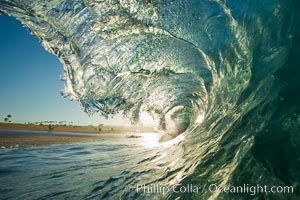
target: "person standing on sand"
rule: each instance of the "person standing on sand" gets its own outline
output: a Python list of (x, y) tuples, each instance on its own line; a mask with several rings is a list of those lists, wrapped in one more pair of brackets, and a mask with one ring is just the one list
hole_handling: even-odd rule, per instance
[(53, 130), (53, 126), (52, 128), (51, 124), (48, 125), (48, 130), (49, 132)]

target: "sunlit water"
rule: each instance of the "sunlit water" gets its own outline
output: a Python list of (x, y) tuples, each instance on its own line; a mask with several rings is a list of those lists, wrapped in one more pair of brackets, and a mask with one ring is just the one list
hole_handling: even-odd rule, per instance
[[(125, 174), (142, 160), (149, 155), (152, 149), (158, 147), (157, 138), (155, 133), (133, 134), (142, 137), (138, 138), (130, 138), (115, 140), (105, 140), (72, 144), (35, 147), (25, 147), (0, 149), (0, 175), (1, 185), (0, 187), (1, 199), (65, 199), (78, 199), (91, 198), (96, 193), (103, 193), (102, 188), (110, 179), (117, 179)], [(125, 134), (120, 134), (121, 138)], [(111, 134), (102, 134), (106, 136)]]

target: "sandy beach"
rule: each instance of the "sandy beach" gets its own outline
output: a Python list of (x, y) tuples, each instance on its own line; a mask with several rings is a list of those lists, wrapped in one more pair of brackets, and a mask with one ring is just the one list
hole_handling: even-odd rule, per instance
[[(102, 127), (102, 129), (97, 128), (99, 127), (93, 126), (76, 126), (56, 125), (51, 125), (52, 129), (52, 131), (59, 132), (63, 132), (82, 133), (99, 133), (104, 132), (106, 133), (111, 132), (109, 133), (120, 131), (120, 130), (114, 128), (106, 127)], [(10, 123), (0, 123), (0, 130), (4, 130), (2, 129), (9, 130), (22, 130), (41, 131), (47, 131), (49, 130), (49, 126), (40, 124), (39, 125), (33, 124), (28, 124)]]
[(124, 139), (128, 138), (126, 134), (122, 135), (120, 134), (108, 135), (102, 134), (104, 135), (86, 134), (82, 134), (54, 133), (51, 132), (47, 133), (41, 133), (37, 131), (35, 132), (10, 131), (0, 130), (0, 147), (3, 148), (15, 147), (38, 146), (55, 145), (62, 144), (66, 144), (82, 142), (88, 142), (102, 140), (120, 139)]
[[(81, 133), (95, 133), (99, 134), (106, 133), (114, 133), (135, 132), (156, 132), (156, 130), (152, 128), (146, 127), (141, 127), (138, 129), (134, 128), (136, 127), (116, 126), (108, 126), (104, 125), (100, 127), (98, 126), (85, 126), (65, 125), (51, 125), (52, 131), (55, 132), (60, 132)], [(10, 123), (1, 123), (0, 121), (0, 130), (19, 130), (40, 131), (46, 131), (50, 130), (48, 125), (37, 124), (39, 125), (34, 124), (30, 124)]]
[[(0, 148), (18, 147), (29, 146), (42, 146), (49, 145), (66, 144), (82, 142), (87, 142), (101, 140), (111, 140), (131, 138), (135, 138), (134, 134), (132, 133), (137, 131), (133, 129), (113, 126), (104, 126), (99, 129), (99, 127), (91, 126), (68, 126), (56, 125), (52, 126), (52, 130), (50, 132), (48, 125), (19, 124), (16, 123), (0, 123)], [(151, 129), (146, 128), (139, 130), (139, 133), (148, 131), (151, 132)]]

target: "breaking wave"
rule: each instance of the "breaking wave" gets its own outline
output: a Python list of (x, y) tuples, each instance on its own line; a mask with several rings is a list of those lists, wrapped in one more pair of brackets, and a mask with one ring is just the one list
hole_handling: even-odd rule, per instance
[[(122, 112), (134, 123), (142, 122), (144, 114), (151, 116), (168, 141), (153, 149), (136, 167), (105, 183), (103, 191), (113, 196), (127, 198), (142, 198), (144, 194), (139, 194), (127, 190), (127, 185), (159, 183), (166, 185), (191, 183), (200, 187), (209, 183), (217, 183), (221, 186), (232, 184), (282, 183), (292, 185), (299, 189), (299, 136), (296, 132), (299, 125), (299, 95), (294, 95), (299, 87), (299, 65), (296, 61), (299, 54), (296, 47), (299, 42), (299, 21), (295, 13), (299, 3), (295, 1), (263, 0), (150, 0), (146, 1), (126, 0), (63, 0), (59, 1), (23, 0), (0, 0), (0, 10), (5, 13), (19, 20), (39, 38), (44, 48), (59, 58), (64, 68), (62, 79), (66, 82), (61, 94), (79, 102), (85, 111), (91, 114), (98, 113), (106, 117)], [(232, 194), (213, 194), (206, 192), (199, 194), (185, 194), (189, 197), (197, 199), (200, 195), (203, 199), (221, 197), (230, 200)], [(258, 198), (280, 198), (275, 194), (261, 194)], [(180, 194), (169, 193), (163, 198), (180, 197)], [(288, 165), (285, 171), (283, 161), (278, 161), (277, 157), (284, 158)], [(277, 153), (267, 150), (277, 144)], [(90, 198), (96, 195), (105, 196), (104, 192), (92, 194)], [(295, 153), (287, 157), (287, 148)], [(239, 194), (241, 199), (247, 198), (246, 194)]]

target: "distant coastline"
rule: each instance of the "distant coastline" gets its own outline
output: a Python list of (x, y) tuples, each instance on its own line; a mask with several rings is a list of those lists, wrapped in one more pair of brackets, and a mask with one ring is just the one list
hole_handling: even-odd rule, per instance
[(18, 130), (39, 131), (67, 132), (74, 133), (116, 133), (137, 132), (156, 132), (153, 128), (147, 127), (141, 127), (137, 128), (133, 127), (129, 127), (123, 126), (125, 127), (117, 126), (108, 126), (104, 125), (100, 126), (87, 126), (65, 125), (47, 125), (39, 124), (41, 125), (32, 124), (10, 123), (0, 123), (0, 130)]
[[(14, 123), (0, 123), (0, 148), (7, 148), (35, 146), (43, 146), (63, 144), (68, 144), (82, 142), (88, 142), (102, 140), (115, 140), (122, 139), (137, 138), (142, 137), (135, 134), (136, 133), (151, 132), (155, 132), (150, 128), (142, 128), (138, 130), (133, 128), (128, 127), (108, 126), (85, 126), (51, 125), (52, 126), (46, 125), (22, 124)], [(51, 130), (49, 131), (50, 126)]]

